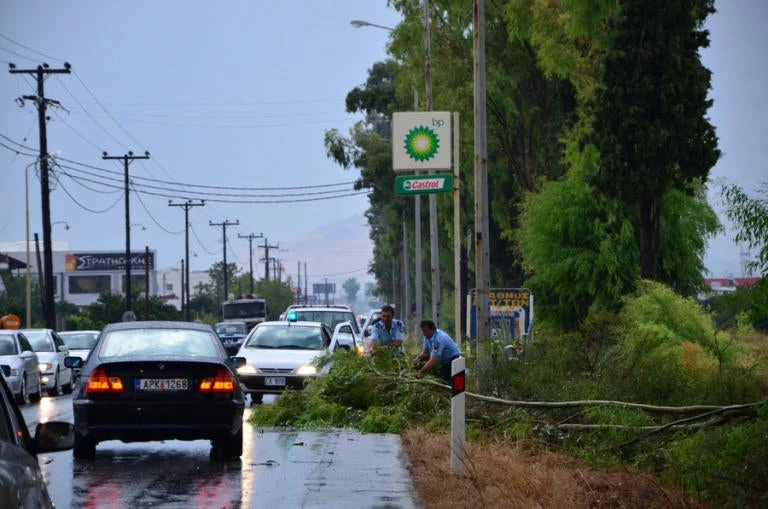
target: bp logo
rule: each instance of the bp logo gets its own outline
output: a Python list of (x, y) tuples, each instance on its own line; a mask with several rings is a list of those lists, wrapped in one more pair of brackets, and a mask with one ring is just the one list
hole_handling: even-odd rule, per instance
[(422, 126), (418, 126), (410, 130), (407, 134), (404, 141), (404, 148), (409, 157), (417, 161), (427, 161), (434, 157), (438, 151), (439, 147), (439, 141), (436, 133), (428, 127)]

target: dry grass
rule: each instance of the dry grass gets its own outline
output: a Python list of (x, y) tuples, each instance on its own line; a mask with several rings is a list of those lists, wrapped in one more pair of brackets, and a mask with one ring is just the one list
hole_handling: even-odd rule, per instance
[(410, 460), (413, 478), (420, 500), (426, 508), (458, 507), (463, 508), (527, 508), (550, 509), (607, 508), (638, 509), (685, 508), (701, 507), (686, 500), (684, 496), (662, 486), (659, 481), (648, 475), (626, 470), (598, 471), (572, 458), (554, 453), (534, 453), (509, 446), (483, 446), (468, 442), (465, 455), (466, 475), (454, 478), (450, 471), (450, 442), (448, 436), (415, 430), (403, 432), (402, 441)]

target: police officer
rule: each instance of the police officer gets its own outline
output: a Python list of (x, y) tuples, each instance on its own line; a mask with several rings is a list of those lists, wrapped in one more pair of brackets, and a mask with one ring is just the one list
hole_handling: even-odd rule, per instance
[(376, 354), (376, 351), (379, 346), (391, 348), (394, 354), (402, 354), (402, 345), (404, 338), (404, 326), (403, 322), (394, 318), (394, 309), (390, 304), (386, 304), (381, 308), (380, 315), (380, 320), (373, 325), (373, 329), (371, 335), (371, 342), (370, 347), (372, 356)]
[(461, 353), (458, 347), (451, 337), (443, 331), (437, 328), (433, 320), (425, 319), (420, 324), (423, 335), (423, 350), (416, 360), (421, 361), (428, 360), (416, 374), (417, 379), (423, 378), (436, 365), (440, 365), (440, 376), (449, 383), (451, 379), (451, 364), (454, 359), (461, 357)]

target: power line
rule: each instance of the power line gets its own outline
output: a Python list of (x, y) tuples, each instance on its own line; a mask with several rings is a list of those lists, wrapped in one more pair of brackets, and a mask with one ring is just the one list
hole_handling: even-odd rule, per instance
[(2, 38), (26, 50), (48, 59), (57, 61), (61, 63), (65, 62), (63, 59), (57, 58), (38, 51), (21, 43), (18, 42), (3, 34), (0, 34), (0, 38)]
[(115, 202), (111, 205), (105, 209), (101, 210), (96, 210), (88, 208), (75, 198), (61, 181), (59, 181), (61, 188), (74, 203), (79, 207), (87, 211), (92, 213), (99, 214), (106, 212), (114, 208), (121, 200), (123, 196), (119, 196)]

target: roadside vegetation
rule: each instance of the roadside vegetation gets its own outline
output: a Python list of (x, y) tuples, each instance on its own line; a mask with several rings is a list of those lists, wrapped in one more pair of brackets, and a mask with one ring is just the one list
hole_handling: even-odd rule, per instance
[(410, 362), (421, 347), (410, 337), (404, 359), (385, 355), (374, 358), (335, 354), (331, 372), (309, 384), (304, 391), (283, 393), (273, 404), (256, 407), (251, 422), (263, 426), (312, 428), (343, 427), (373, 433), (399, 433), (407, 449), (419, 493), (428, 507), (443, 507), (448, 500), (459, 506), (622, 507), (766, 507), (768, 500), (764, 485), (768, 470), (768, 335), (754, 330), (746, 320), (728, 331), (715, 328), (711, 318), (694, 300), (682, 298), (658, 283), (645, 283), (614, 313), (591, 313), (577, 332), (561, 333), (553, 329), (540, 329), (519, 360), (506, 358), (503, 338), (495, 344), (488, 367), (468, 357), (466, 434), (468, 443), (466, 475), (455, 483), (441, 483), (437, 491), (433, 479), (449, 475), (450, 389), (437, 379), (417, 380)]

